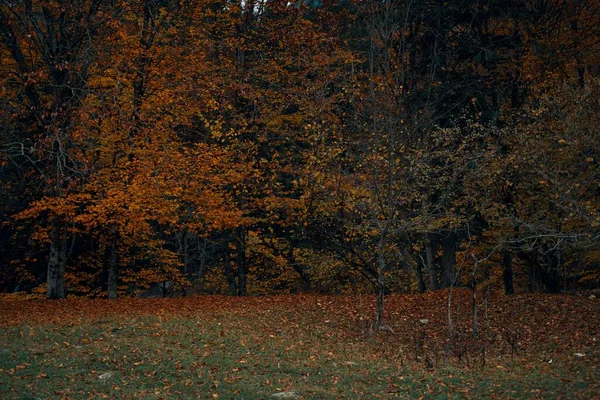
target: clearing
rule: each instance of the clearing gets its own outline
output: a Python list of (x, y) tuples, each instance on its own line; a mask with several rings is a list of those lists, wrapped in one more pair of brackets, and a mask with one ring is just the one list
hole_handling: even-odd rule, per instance
[[(560, 295), (539, 295), (492, 296), (479, 304), (478, 339), (473, 339), (470, 294), (465, 290), (455, 290), (448, 308), (448, 290), (420, 295), (392, 295), (387, 298), (385, 321), (391, 329), (372, 332), (375, 298), (371, 296), (292, 295), (242, 298), (219, 296), (204, 296), (174, 299), (120, 299), (116, 301), (75, 299), (61, 301), (19, 300), (7, 296), (0, 300), (0, 397), (7, 399), (90, 398), (157, 399), (185, 398), (266, 399), (279, 392), (292, 391), (305, 399), (368, 398), (596, 398), (600, 396), (600, 347), (600, 299)], [(448, 309), (452, 319), (453, 330), (448, 327)]]

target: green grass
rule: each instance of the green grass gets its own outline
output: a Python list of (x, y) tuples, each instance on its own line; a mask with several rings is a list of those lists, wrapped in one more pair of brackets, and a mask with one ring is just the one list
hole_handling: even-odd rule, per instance
[(452, 360), (438, 361), (434, 368), (429, 368), (409, 349), (400, 350), (405, 342), (400, 335), (380, 335), (373, 338), (350, 325), (342, 331), (332, 322), (317, 321), (313, 314), (297, 315), (292, 311), (274, 308), (271, 313), (256, 314), (251, 310), (243, 312), (225, 310), (207, 315), (133, 316), (110, 315), (73, 324), (21, 324), (0, 329), (0, 399), (100, 398), (163, 399), (180, 398), (264, 399), (279, 391), (295, 391), (307, 399), (373, 398), (416, 398), (436, 399), (461, 398), (590, 398), (597, 394), (596, 371), (583, 364), (580, 371), (574, 371), (572, 365), (558, 360), (554, 362), (525, 363), (490, 356), (484, 367), (473, 354), (469, 367)]

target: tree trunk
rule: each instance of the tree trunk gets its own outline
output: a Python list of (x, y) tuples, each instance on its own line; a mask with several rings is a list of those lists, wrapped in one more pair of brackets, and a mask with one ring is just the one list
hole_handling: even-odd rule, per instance
[(376, 328), (378, 329), (382, 327), (383, 325), (384, 297), (385, 297), (385, 284), (379, 281), (378, 282), (377, 304), (376, 319)]
[(434, 291), (439, 289), (439, 285), (437, 275), (438, 272), (436, 266), (435, 259), (435, 255), (436, 243), (433, 234), (428, 234), (426, 245), (426, 258), (427, 268), (429, 276), (430, 286), (431, 290)]
[(503, 253), (503, 277), (504, 289), (505, 295), (509, 295), (514, 294), (513, 277), (512, 260), (512, 256), (509, 249), (505, 249)]
[(118, 275), (119, 271), (118, 258), (118, 243), (119, 245), (118, 227), (114, 226), (111, 229), (111, 234), (112, 238), (111, 243), (108, 260), (108, 299), (116, 299), (118, 296)]
[(237, 295), (241, 296), (245, 296), (247, 293), (247, 274), (245, 262), (246, 264), (245, 258), (244, 257), (244, 261), (239, 265), (238, 266), (238, 288)]
[(377, 279), (377, 287), (378, 291), (377, 296), (376, 326), (377, 329), (381, 328), (383, 324), (384, 297), (385, 295), (385, 260), (383, 251), (384, 249), (384, 239), (382, 238), (379, 243), (378, 248), (378, 266), (377, 270), (378, 274)]
[(536, 290), (536, 282), (537, 260), (537, 254), (535, 250), (533, 250), (529, 258), (529, 264), (528, 262), (529, 270), (529, 279), (528, 288), (529, 292), (535, 292)]
[(238, 278), (237, 287), (237, 295), (242, 296), (246, 296), (247, 270), (246, 247), (246, 240), (245, 231), (243, 227), (238, 229), (237, 261), (237, 280)]
[(190, 268), (189, 245), (188, 234), (187, 230), (184, 230), (178, 234), (178, 238), (179, 252), (182, 263), (182, 271), (184, 275), (189, 278), (192, 276), (192, 272)]
[(133, 82), (133, 102), (134, 110), (133, 119), (136, 125), (132, 133), (134, 137), (139, 128), (140, 114), (143, 98), (147, 89), (147, 71), (153, 61), (150, 55), (150, 50), (153, 46), (157, 30), (155, 27), (156, 8), (157, 2), (150, 0), (144, 0), (142, 14), (143, 16), (140, 43), (142, 50), (139, 54), (136, 61), (136, 73)]
[(66, 291), (64, 275), (65, 274), (67, 258), (67, 238), (57, 231), (55, 231), (51, 240), (47, 274), (47, 299), (61, 299), (66, 297)]
[[(576, 72), (577, 70), (579, 88), (584, 90), (585, 86), (585, 67), (580, 57), (576, 57)], [(577, 20), (573, 20), (571, 23), (571, 29), (574, 33), (574, 35), (577, 35), (577, 30), (578, 32), (579, 28)]]
[[(535, 251), (532, 254), (530, 258), (530, 279), (533, 277), (538, 278), (540, 282), (544, 285), (546, 291), (550, 293), (560, 293), (560, 276), (559, 271), (561, 259), (560, 258), (561, 254), (559, 249), (552, 250), (546, 251), (544, 259), (546, 264), (545, 267), (540, 264), (539, 259)], [(530, 289), (531, 289), (532, 282), (530, 280)], [(532, 281), (535, 285), (535, 280)]]
[(434, 11), (435, 15), (436, 32), (435, 41), (435, 45), (432, 51), (432, 59), (434, 60), (436, 68), (436, 77), (443, 82), (446, 82), (447, 60), (446, 39), (447, 35), (446, 28), (444, 24), (446, 20), (446, 16), (444, 12), (447, 8), (444, 0), (435, 0), (435, 7)]
[(228, 249), (225, 254), (224, 267), (224, 272), (228, 282), (228, 289), (227, 293), (230, 295), (234, 295), (237, 294), (237, 285), (234, 273), (232, 267)]
[(452, 231), (446, 233), (443, 239), (442, 244), (443, 249), (442, 260), (443, 282), (443, 287), (448, 287), (455, 284), (456, 278), (456, 261), (455, 257), (456, 249), (456, 234)]
[(547, 277), (547, 282), (545, 282), (549, 293), (560, 293), (560, 279), (559, 275), (560, 261), (560, 250), (549, 251), (548, 258), (548, 263), (549, 271)]
[(422, 263), (421, 261), (417, 259), (416, 261), (416, 265), (415, 270), (417, 279), (418, 289), (419, 293), (424, 293), (426, 290), (422, 268)]
[(303, 285), (303, 292), (310, 292), (312, 288), (311, 278), (307, 271), (306, 265), (299, 263), (297, 263), (293, 253), (294, 246), (290, 244), (290, 247), (288, 251), (288, 260), (290, 264), (293, 268), (299, 275), (302, 281)]
[(196, 242), (196, 255), (195, 260), (196, 268), (194, 273), (198, 278), (202, 278), (205, 273), (207, 261), (206, 262), (207, 255), (206, 257), (207, 251), (207, 239), (205, 238), (202, 239), (202, 246), (200, 243), (200, 238), (196, 235), (194, 235)]
[(473, 337), (476, 338), (478, 337), (478, 319), (477, 296), (477, 282), (476, 275), (478, 267), (478, 263), (476, 259), (472, 274), (471, 282), (472, 286), (472, 321)]

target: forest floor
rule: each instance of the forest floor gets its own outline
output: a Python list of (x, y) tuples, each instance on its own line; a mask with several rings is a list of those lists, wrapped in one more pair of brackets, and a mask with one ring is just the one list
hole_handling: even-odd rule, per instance
[(387, 297), (385, 322), (391, 329), (374, 332), (372, 328), (375, 298), (370, 296), (293, 295), (243, 298), (220, 296), (205, 296), (174, 299), (120, 299), (116, 301), (76, 299), (57, 301), (19, 300), (9, 296), (0, 299), (0, 399), (94, 398), (155, 399), (188, 398), (265, 399), (278, 392), (293, 391), (304, 399), (443, 398), (600, 398), (600, 299), (561, 295), (494, 295), (478, 304), (478, 338), (473, 338), (471, 296), (467, 290), (454, 290), (448, 309), (449, 290), (419, 295), (394, 295)]

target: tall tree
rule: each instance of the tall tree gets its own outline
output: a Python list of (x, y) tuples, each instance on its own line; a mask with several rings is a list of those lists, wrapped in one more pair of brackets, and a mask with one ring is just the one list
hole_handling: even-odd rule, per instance
[[(2, 96), (2, 107), (10, 117), (3, 126), (2, 135), (9, 156), (20, 168), (29, 170), (30, 188), (35, 188), (34, 193), (27, 193), (33, 203), (28, 204), (29, 212), (44, 211), (36, 201), (45, 198), (56, 199), (57, 203), (71, 192), (85, 176), (85, 171), (73, 132), (78, 110), (89, 92), (88, 85), (90, 69), (96, 57), (97, 44), (104, 32), (104, 24), (110, 16), (103, 1), (81, 1), (67, 3), (60, 1), (3, 1), (0, 5), (0, 29), (3, 59), (9, 62), (3, 67), (2, 84), (10, 93)], [(47, 214), (47, 241), (50, 247), (47, 271), (47, 297), (52, 298), (64, 298), (66, 294), (64, 278), (70, 240), (76, 240), (69, 233), (71, 222), (68, 214), (60, 211)]]

